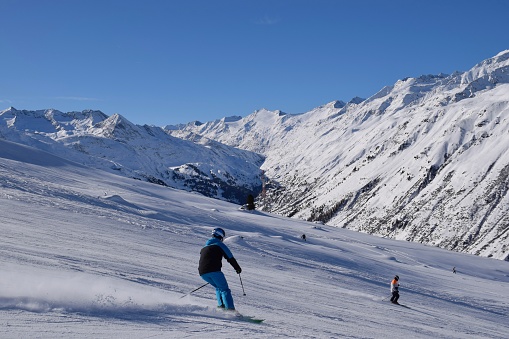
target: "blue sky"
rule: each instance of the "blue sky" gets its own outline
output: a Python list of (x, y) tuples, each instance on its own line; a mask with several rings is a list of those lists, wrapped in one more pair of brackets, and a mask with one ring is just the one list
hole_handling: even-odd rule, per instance
[(1, 23), (0, 28), (0, 108), (35, 109), (57, 108), (63, 112), (95, 108), (109, 115), (118, 113), (137, 124), (167, 125), (199, 120), (203, 122), (234, 115), (247, 116), (255, 110), (264, 108), (292, 113), (302, 113), (334, 100), (348, 101), (355, 96), (367, 98), (385, 86), (407, 77), (467, 70), (479, 62), (509, 48), (509, 1), (503, 0), (415, 0), (228, 0), (138, 0), (0, 0)]

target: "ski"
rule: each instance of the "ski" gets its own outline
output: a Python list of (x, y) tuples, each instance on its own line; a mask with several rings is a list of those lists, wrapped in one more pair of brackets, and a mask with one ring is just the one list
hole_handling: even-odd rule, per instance
[(261, 323), (266, 319), (262, 319), (256, 318), (253, 316), (248, 316), (240, 314), (238, 311), (233, 311), (235, 312), (228, 311), (221, 309), (225, 314), (228, 314), (230, 319), (235, 320), (248, 322), (255, 323)]
[(242, 321), (244, 321), (254, 323), (258, 323), (258, 324), (263, 322), (264, 320), (265, 319), (260, 319), (250, 316), (239, 315), (241, 316), (235, 318)]

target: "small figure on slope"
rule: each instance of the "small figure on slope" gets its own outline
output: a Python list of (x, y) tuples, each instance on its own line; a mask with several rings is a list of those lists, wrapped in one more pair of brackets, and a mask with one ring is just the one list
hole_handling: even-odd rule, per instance
[(302, 240), (306, 241), (306, 235), (304, 234), (302, 234), (301, 237)]
[(396, 275), (392, 281), (391, 282), (390, 287), (391, 285), (391, 290), (392, 296), (390, 300), (393, 304), (397, 304), (399, 305), (398, 301), (399, 297), (399, 276)]
[(456, 267), (453, 267), (452, 271), (455, 275), (456, 273)]
[(227, 310), (235, 310), (233, 299), (228, 284), (224, 275), (221, 271), (223, 257), (230, 263), (238, 275), (242, 270), (230, 250), (223, 242), (225, 235), (225, 231), (221, 228), (215, 228), (212, 233), (212, 238), (208, 240), (200, 252), (199, 268), (198, 268), (201, 278), (216, 288), (216, 294), (218, 306)]

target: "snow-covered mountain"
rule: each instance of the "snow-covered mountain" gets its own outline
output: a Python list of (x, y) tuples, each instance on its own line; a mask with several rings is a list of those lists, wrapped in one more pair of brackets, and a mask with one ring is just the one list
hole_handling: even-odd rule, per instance
[[(30, 147), (0, 139), (0, 338), (95, 338), (99, 339), (150, 338), (363, 338), (446, 338), (450, 339), (481, 338), (505, 339), (509, 330), (509, 279), (507, 262), (449, 251), (416, 243), (393, 240), (262, 212), (241, 210), (238, 205), (97, 170)], [(198, 276), (199, 253), (215, 227), (226, 229), (225, 241), (243, 269), (240, 277), (225, 260), (222, 269), (228, 281), (237, 309), (240, 313), (266, 319), (262, 324), (249, 323), (216, 308), (215, 291)], [(396, 273), (400, 278), (400, 306), (390, 304), (389, 283)], [(301, 234), (307, 234), (307, 241), (300, 239)]]
[(356, 97), (347, 103), (336, 101), (299, 115), (286, 114), (280, 111), (259, 110), (244, 118), (232, 117), (205, 123), (194, 122), (179, 128), (167, 129), (172, 135), (184, 138), (199, 135), (232, 146), (262, 154), (267, 158), (262, 166), (267, 179), (266, 192), (258, 198), (258, 204), (263, 210), (312, 221), (322, 221), (328, 224), (392, 238), (419, 242), (458, 251), (509, 260), (509, 59), (509, 49), (476, 65), (470, 71), (402, 79), (365, 100)]
[(120, 115), (116, 114), (109, 117), (99, 111), (90, 111), (64, 113), (53, 109), (35, 111), (17, 110), (13, 107), (0, 112), (0, 138), (28, 145), (66, 158), (87, 166), (106, 170), (125, 176), (182, 189), (196, 191), (208, 196), (243, 204), (249, 194), (257, 195), (261, 188), (260, 173), (259, 167), (263, 161), (263, 157), (250, 151), (244, 151), (203, 138), (195, 137), (191, 142), (170, 136), (161, 128), (147, 125), (141, 126), (135, 125)]
[(398, 239), (420, 242), (458, 251), (509, 260), (509, 218), (508, 211), (509, 159), (507, 137), (509, 122), (509, 51), (504, 51), (463, 73), (432, 75), (404, 79), (383, 89), (368, 99), (355, 98), (347, 102), (335, 101), (300, 115), (262, 109), (246, 117), (231, 117), (207, 123), (192, 122), (187, 125), (160, 127), (134, 125), (118, 114), (109, 117), (98, 111), (88, 111), (63, 113), (56, 110), (25, 111), (12, 108), (0, 112), (0, 138), (35, 147), (87, 166), (167, 186), (199, 192), (204, 195), (242, 204), (249, 194), (257, 195), (262, 189), (261, 177), (266, 185), (257, 202), (260, 209), (284, 215)]

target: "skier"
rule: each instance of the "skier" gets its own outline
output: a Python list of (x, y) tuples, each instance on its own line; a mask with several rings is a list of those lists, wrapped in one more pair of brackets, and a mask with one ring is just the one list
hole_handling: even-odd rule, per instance
[(306, 235), (304, 234), (302, 234), (301, 237), (302, 240), (306, 241)]
[(455, 275), (456, 273), (456, 267), (453, 267), (452, 271)]
[(392, 296), (390, 300), (393, 304), (397, 304), (399, 305), (398, 301), (399, 297), (399, 277), (397, 274), (391, 282), (391, 290)]
[(225, 257), (235, 270), (237, 274), (240, 274), (242, 270), (230, 250), (223, 242), (225, 235), (225, 231), (221, 228), (215, 228), (212, 233), (212, 238), (208, 240), (200, 252), (199, 268), (198, 268), (201, 278), (216, 288), (216, 294), (218, 305), (218, 307), (233, 311), (235, 310), (233, 299), (228, 284), (224, 275), (221, 271), (222, 263), (222, 258)]

